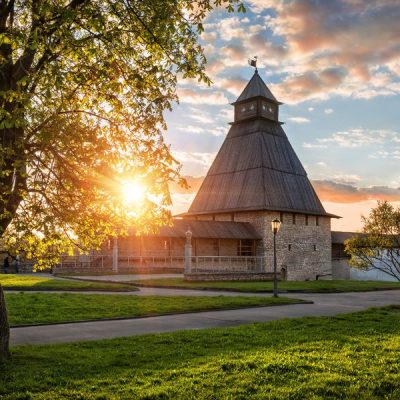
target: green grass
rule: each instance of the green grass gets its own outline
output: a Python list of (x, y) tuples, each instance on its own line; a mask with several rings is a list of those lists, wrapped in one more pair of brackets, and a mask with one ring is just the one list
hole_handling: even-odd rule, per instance
[[(388, 289), (400, 289), (400, 282), (357, 281), (341, 280), (323, 280), (319, 281), (286, 281), (277, 283), (279, 290), (284, 291), (319, 293), (350, 292), (355, 291), (370, 291)], [(139, 286), (148, 286), (171, 287), (195, 289), (207, 289), (232, 290), (242, 292), (271, 292), (273, 284), (271, 281), (235, 281), (193, 282), (186, 281), (182, 278), (155, 278), (153, 279), (132, 281)]]
[(97, 295), (64, 293), (60, 294), (52, 293), (6, 293), (6, 303), (9, 314), (9, 321), (11, 325), (60, 322), (106, 318), (116, 318), (133, 317), (205, 310), (228, 309), (287, 304), (302, 302), (299, 300), (286, 298), (260, 297), (230, 297), (226, 296), (210, 297), (184, 297), (180, 296), (172, 297), (157, 296)]
[(131, 285), (125, 284), (102, 282), (92, 282), (78, 281), (50, 278), (52, 277), (46, 278), (37, 276), (17, 274), (9, 274), (5, 275), (0, 275), (0, 283), (4, 289), (24, 291), (35, 290), (50, 290), (87, 291), (136, 291), (138, 289)]
[(0, 398), (5, 399), (219, 399), (308, 399), (352, 399), (357, 400), (400, 399), (400, 306), (392, 306), (353, 314), (331, 317), (292, 319), (227, 328), (197, 331), (190, 331), (63, 345), (33, 346), (20, 346), (12, 349), (13, 359), (0, 368)]

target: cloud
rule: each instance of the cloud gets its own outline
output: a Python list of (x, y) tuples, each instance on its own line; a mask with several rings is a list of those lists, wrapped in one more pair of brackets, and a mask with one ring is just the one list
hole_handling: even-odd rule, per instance
[(335, 174), (337, 175), (333, 175), (333, 178), (336, 183), (353, 184), (356, 182), (361, 181), (362, 179), (359, 175), (353, 174)]
[(190, 107), (191, 115), (190, 113), (189, 118), (199, 123), (206, 124), (213, 124), (215, 121), (213, 117), (207, 112), (201, 109), (193, 107)]
[(226, 90), (230, 92), (236, 96), (238, 96), (244, 88), (248, 82), (249, 81), (239, 76), (233, 76), (232, 78), (226, 79), (222, 78), (218, 78), (214, 80), (215, 85)]
[(308, 99), (320, 98), (321, 99), (327, 99), (330, 91), (335, 89), (345, 80), (345, 72), (343, 68), (339, 67), (334, 68), (330, 67), (320, 71), (307, 71), (299, 75), (290, 75), (281, 82), (270, 86), (278, 98), (283, 100), (286, 103), (294, 103)]
[(196, 90), (189, 88), (178, 88), (178, 95), (181, 103), (197, 104), (220, 105), (224, 105), (228, 103), (228, 100), (222, 92), (214, 91)]
[(400, 188), (392, 188), (385, 186), (375, 186), (362, 188), (358, 188), (354, 185), (336, 182), (329, 180), (314, 180), (311, 182), (321, 201), (325, 201), (337, 203), (353, 203), (370, 200), (400, 201)]
[(214, 159), (217, 153), (197, 152), (173, 151), (173, 156), (181, 163), (185, 165), (185, 169), (192, 171), (198, 171), (199, 175), (205, 174), (208, 170)]
[(283, 102), (291, 104), (310, 99), (327, 99), (334, 95), (367, 99), (377, 96), (388, 96), (400, 93), (400, 84), (398, 80), (400, 73), (400, 23), (400, 8), (398, 0), (332, 0), (328, 1), (310, 0), (249, 0), (249, 8), (257, 16), (251, 20), (243, 16), (230, 16), (215, 23), (205, 24), (206, 33), (202, 37), (214, 46), (219, 40), (223, 47), (218, 46), (212, 51), (207, 50), (207, 57), (210, 64), (208, 69), (213, 79), (225, 70), (243, 66), (248, 57), (259, 55), (259, 68), (268, 67), (268, 72), (281, 76), (280, 81), (271, 86), (275, 95)]
[[(327, 147), (327, 144), (331, 145), (332, 144), (339, 146), (339, 147), (352, 148), (367, 146), (374, 144), (396, 143), (400, 143), (400, 133), (392, 130), (387, 130), (383, 129), (379, 130), (370, 130), (357, 128), (346, 131), (341, 131), (333, 134), (329, 137), (325, 138), (319, 138), (316, 143), (303, 143), (302, 147), (307, 148)], [(386, 158), (390, 153), (379, 151), (369, 156), (371, 158)], [(394, 150), (391, 154), (396, 158), (398, 154)]]
[(331, 114), (335, 111), (331, 108), (328, 108), (324, 110), (324, 113), (329, 115), (330, 114)]
[(288, 121), (298, 124), (310, 123), (309, 122), (311, 121), (307, 118), (301, 117), (290, 117), (289, 116)]
[(191, 125), (181, 126), (183, 125), (176, 127), (176, 130), (182, 131), (187, 133), (198, 134), (203, 134), (208, 132), (204, 129), (198, 126)]
[(313, 143), (309, 143), (305, 142), (302, 145), (303, 148), (311, 149), (314, 148), (327, 148), (328, 146), (324, 144)]
[(372, 154), (368, 155), (368, 158), (375, 159), (386, 159), (391, 158), (396, 159), (400, 159), (400, 150), (398, 149), (399, 150), (390, 151), (386, 151), (384, 150), (378, 151)]

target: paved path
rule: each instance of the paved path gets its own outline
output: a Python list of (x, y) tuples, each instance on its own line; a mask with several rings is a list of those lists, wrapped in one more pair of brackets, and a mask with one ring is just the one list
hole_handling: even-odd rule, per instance
[[(220, 311), (215, 311), (123, 320), (74, 323), (46, 326), (11, 328), (11, 345), (28, 344), (36, 344), (59, 343), (139, 335), (150, 333), (170, 332), (180, 330), (235, 326), (255, 322), (261, 322), (285, 318), (308, 316), (327, 316), (358, 311), (371, 307), (393, 304), (400, 304), (400, 290), (384, 291), (358, 293), (328, 294), (285, 294), (285, 296), (314, 301), (314, 304), (304, 304)], [(187, 293), (189, 291), (179, 291)], [(200, 294), (205, 295), (205, 291)]]

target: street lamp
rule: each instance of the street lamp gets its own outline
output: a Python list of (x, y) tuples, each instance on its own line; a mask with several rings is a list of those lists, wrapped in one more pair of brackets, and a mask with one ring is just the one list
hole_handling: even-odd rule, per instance
[(274, 297), (278, 297), (277, 283), (277, 271), (276, 250), (276, 235), (279, 230), (281, 223), (282, 222), (278, 219), (274, 219), (271, 223), (274, 240), (273, 241), (273, 248), (274, 266), (273, 287), (273, 295)]

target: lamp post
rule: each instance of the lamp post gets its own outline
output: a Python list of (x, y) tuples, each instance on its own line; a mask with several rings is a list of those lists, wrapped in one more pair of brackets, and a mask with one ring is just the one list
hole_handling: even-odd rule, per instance
[(184, 269), (185, 274), (189, 274), (191, 273), (192, 259), (192, 243), (191, 245), (192, 233), (189, 226), (185, 234), (186, 238), (185, 249), (185, 271)]
[(274, 265), (273, 286), (273, 297), (278, 297), (277, 280), (277, 271), (276, 250), (276, 235), (279, 230), (281, 223), (282, 222), (278, 219), (274, 219), (271, 223), (272, 227), (273, 237), (273, 251)]

